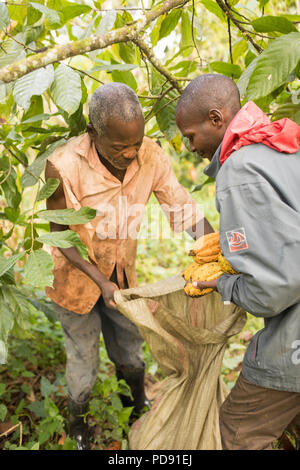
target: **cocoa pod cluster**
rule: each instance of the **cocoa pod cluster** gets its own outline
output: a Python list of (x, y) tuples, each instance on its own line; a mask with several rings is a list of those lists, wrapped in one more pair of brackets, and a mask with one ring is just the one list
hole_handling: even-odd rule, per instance
[(238, 274), (222, 254), (219, 241), (219, 232), (215, 232), (203, 236), (198, 239), (188, 254), (193, 257), (193, 263), (183, 272), (183, 276), (186, 282), (184, 289), (185, 293), (190, 296), (193, 297), (201, 296), (209, 293), (214, 290), (211, 288), (199, 289), (194, 287), (192, 284), (193, 281), (208, 281), (216, 279), (224, 273), (229, 274)]

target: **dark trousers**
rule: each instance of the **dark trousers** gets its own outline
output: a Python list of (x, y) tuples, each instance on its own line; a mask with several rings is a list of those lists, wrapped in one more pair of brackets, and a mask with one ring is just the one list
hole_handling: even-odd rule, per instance
[[(90, 313), (82, 315), (77, 314), (52, 303), (60, 322), (64, 333), (67, 358), (66, 375), (69, 396), (76, 402), (81, 403), (85, 401), (89, 398), (90, 392), (95, 383), (97, 376), (100, 362), (99, 353), (99, 338), (102, 331), (105, 344), (109, 358), (115, 365), (117, 369), (143, 369), (145, 365), (143, 359), (143, 355), (142, 348), (143, 340), (138, 331), (137, 327), (119, 312), (106, 307), (101, 296), (97, 303)], [(111, 280), (116, 283), (116, 274), (114, 270)]]
[(300, 430), (300, 393), (283, 391), (265, 388), (254, 384), (245, 379), (241, 372), (235, 385), (220, 409), (220, 427), (222, 442), (222, 446), (224, 450), (272, 450), (272, 442), (279, 438), (285, 429), (292, 430), (299, 434)]

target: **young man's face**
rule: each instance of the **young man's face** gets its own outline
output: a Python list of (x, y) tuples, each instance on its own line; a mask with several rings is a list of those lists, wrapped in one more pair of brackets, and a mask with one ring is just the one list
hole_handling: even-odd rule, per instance
[(125, 170), (136, 157), (143, 141), (144, 133), (144, 121), (142, 117), (134, 121), (128, 122), (124, 122), (120, 120), (112, 119), (108, 120), (104, 135), (98, 136), (94, 129), (90, 134), (100, 155), (114, 167), (120, 170)]
[(217, 114), (202, 120), (195, 116), (193, 112), (189, 113), (187, 109), (183, 110), (182, 107), (176, 114), (176, 123), (183, 136), (189, 139), (191, 152), (197, 152), (200, 157), (211, 160), (214, 154), (222, 140), (225, 132), (225, 125), (222, 121), (222, 117)]

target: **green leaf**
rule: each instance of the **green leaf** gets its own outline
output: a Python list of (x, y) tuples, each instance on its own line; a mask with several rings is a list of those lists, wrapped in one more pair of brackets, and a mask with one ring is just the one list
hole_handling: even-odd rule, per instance
[(0, 284), (5, 285), (3, 284), (10, 285), (15, 285), (15, 278), (14, 269), (12, 266), (7, 272), (0, 277)]
[(192, 30), (188, 12), (184, 11), (182, 11), (181, 22), (181, 36), (180, 47), (181, 49), (186, 48), (182, 53), (183, 57), (184, 57), (188, 56), (191, 52), (191, 47), (193, 47), (192, 36)]
[(181, 9), (175, 9), (170, 12), (172, 13), (165, 14), (165, 16), (161, 24), (159, 34), (159, 39), (161, 39), (167, 36), (174, 30), (177, 25), (182, 13)]
[(237, 83), (237, 84), (241, 98), (243, 98), (246, 92), (250, 78), (256, 66), (259, 57), (255, 57), (240, 77)]
[(71, 19), (83, 14), (87, 13), (91, 11), (91, 7), (87, 5), (79, 4), (68, 2), (66, 6), (61, 9), (61, 12), (64, 18), (64, 22), (66, 23), (67, 22)]
[(120, 64), (122, 63), (112, 64), (107, 61), (97, 59), (94, 61), (100, 64), (98, 65), (97, 65), (90, 70), (90, 72), (103, 71), (109, 72), (116, 71), (129, 71), (138, 67), (134, 64)]
[(13, 314), (9, 306), (4, 301), (3, 296), (1, 291), (0, 296), (0, 340), (4, 342), (6, 342), (8, 337), (9, 332), (11, 331), (14, 325), (14, 319)]
[(16, 183), (16, 174), (14, 170), (12, 170), (9, 177), (3, 182), (1, 186), (4, 192), (6, 200), (8, 205), (13, 208), (17, 208), (19, 205), (21, 201), (21, 195), (19, 191), (18, 190)]
[(44, 313), (47, 318), (51, 323), (55, 323), (57, 321), (57, 317), (55, 311), (50, 307), (49, 307), (47, 303), (43, 303), (36, 300), (31, 300), (30, 298), (30, 303), (38, 310)]
[(0, 340), (0, 364), (5, 364), (7, 359), (7, 349), (6, 345), (4, 341)]
[(117, 14), (115, 10), (111, 10), (113, 11), (103, 12), (102, 15), (101, 19), (96, 29), (95, 33), (98, 35), (102, 35), (107, 33), (113, 28), (116, 18)]
[(43, 120), (47, 120), (52, 116), (49, 114), (43, 113), (31, 117), (23, 121), (22, 119), (22, 124), (26, 124)]
[(28, 109), (30, 105), (31, 96), (36, 95), (41, 95), (49, 88), (52, 83), (54, 79), (54, 71), (51, 63), (49, 66), (43, 67), (23, 76), (15, 82), (13, 93), (14, 98), (17, 103), (23, 108)]
[(2, 30), (8, 27), (10, 23), (9, 13), (7, 8), (5, 4), (4, 3), (0, 3), (0, 30)]
[(274, 120), (278, 120), (287, 117), (293, 120), (299, 125), (300, 125), (300, 104), (292, 103), (285, 103), (278, 107), (274, 112), (272, 116), (273, 121)]
[(44, 401), (36, 401), (27, 406), (27, 408), (31, 411), (39, 418), (45, 418), (46, 416), (44, 409)]
[(73, 114), (79, 107), (82, 95), (81, 84), (81, 79), (79, 74), (66, 65), (61, 63), (56, 69), (54, 75), (54, 81), (51, 87), (51, 92), (53, 100), (57, 106), (68, 112), (69, 114)]
[(22, 176), (22, 184), (23, 188), (28, 187), (35, 185), (38, 181), (38, 179), (44, 168), (47, 158), (51, 155), (54, 150), (65, 143), (66, 143), (66, 138), (61, 138), (52, 144), (40, 155), (36, 159), (31, 165), (26, 168), (24, 173)]
[(63, 248), (69, 248), (73, 246), (77, 247), (79, 253), (85, 261), (89, 261), (88, 254), (88, 250), (86, 246), (82, 242), (78, 234), (71, 230), (67, 230), (59, 232), (53, 232), (46, 234), (40, 236), (37, 240), (45, 244), (52, 246)]
[(222, 10), (216, 2), (217, 1), (211, 0), (201, 0), (201, 2), (207, 10), (214, 14), (215, 15), (222, 21), (224, 21), (225, 17), (225, 16)]
[(19, 207), (15, 208), (7, 207), (4, 210), (4, 211), (6, 215), (8, 220), (9, 220), (13, 223), (16, 223), (20, 215), (20, 209)]
[(88, 207), (83, 207), (76, 211), (72, 208), (68, 209), (54, 210), (48, 210), (40, 211), (38, 214), (39, 217), (54, 223), (65, 225), (71, 225), (84, 224), (88, 222), (93, 219), (96, 215), (96, 210)]
[(58, 187), (60, 183), (59, 179), (53, 178), (49, 178), (46, 183), (41, 189), (37, 197), (37, 201), (40, 201), (48, 198), (55, 192)]
[(233, 44), (232, 49), (233, 62), (235, 62), (239, 60), (244, 54), (248, 49), (248, 45), (247, 41), (244, 38), (240, 38)]
[(47, 7), (47, 6), (34, 2), (30, 2), (31, 6), (35, 9), (39, 11), (44, 14), (47, 19), (48, 23), (53, 26), (58, 25), (61, 23), (61, 19), (60, 14), (56, 11)]
[(204, 182), (204, 183), (197, 185), (191, 188), (191, 192), (196, 192), (202, 190), (204, 186), (207, 186), (205, 185), (215, 183), (215, 179), (210, 177), (208, 177)]
[(250, 77), (246, 93), (246, 98), (249, 100), (254, 100), (267, 95), (284, 83), (287, 79), (289, 75), (295, 68), (300, 58), (300, 33), (290, 33), (274, 40), (269, 45), (260, 55), (257, 60), (255, 69), (254, 70)]
[(129, 71), (120, 71), (116, 70), (112, 72), (112, 78), (114, 82), (120, 82), (125, 84), (131, 88), (136, 92), (138, 87), (137, 83), (133, 74)]
[(42, 250), (37, 250), (32, 252), (31, 252), (29, 256), (25, 265), (24, 272), (24, 277), (25, 281), (34, 287), (38, 288), (43, 289), (47, 286), (52, 286), (53, 280), (54, 278), (52, 272), (54, 264), (51, 256), (46, 252)]
[(293, 32), (298, 32), (298, 31), (294, 24), (290, 21), (284, 17), (274, 16), (263, 16), (256, 19), (251, 22), (254, 29), (258, 32), (272, 32), (274, 31), (286, 34)]
[(8, 258), (3, 258), (5, 257), (0, 256), (0, 276), (3, 276), (7, 271), (11, 269), (11, 268), (16, 262), (17, 261), (25, 255), (25, 252), (21, 252), (23, 253), (19, 253)]
[(7, 408), (4, 404), (0, 404), (0, 421), (4, 422), (3, 421), (5, 420), (7, 413)]
[(41, 393), (43, 397), (48, 397), (49, 395), (57, 390), (57, 386), (51, 383), (47, 378), (43, 377), (41, 379), (41, 383), (40, 387)]
[[(34, 224), (32, 228), (31, 224), (27, 224), (24, 234), (24, 238), (23, 249), (26, 251), (31, 250), (31, 246), (33, 250), (36, 250), (42, 248), (42, 244), (37, 241), (36, 240), (38, 236), (38, 234), (36, 230)], [(32, 236), (34, 240), (33, 245), (32, 242)]]
[(23, 33), (20, 33), (14, 36), (14, 40), (9, 38), (1, 42), (0, 57), (0, 68), (5, 67), (3, 66), (9, 65), (16, 61), (21, 59), (21, 58), (25, 57), (25, 53), (24, 48), (21, 43), (25, 43), (22, 41), (25, 41)]
[(242, 75), (242, 71), (239, 65), (224, 62), (220, 61), (214, 61), (209, 64), (213, 71), (220, 73), (229, 77), (238, 78)]

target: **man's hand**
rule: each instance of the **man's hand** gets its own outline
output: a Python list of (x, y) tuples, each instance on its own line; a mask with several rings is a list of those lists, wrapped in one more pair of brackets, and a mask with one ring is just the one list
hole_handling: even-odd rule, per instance
[(111, 309), (117, 310), (117, 306), (114, 301), (114, 291), (119, 290), (118, 286), (114, 283), (110, 281), (105, 281), (107, 282), (102, 282), (99, 286), (101, 290), (104, 302), (107, 307)]
[(215, 280), (207, 281), (193, 281), (192, 283), (193, 287), (200, 289), (209, 288), (211, 288), (216, 289), (217, 285), (217, 280), (219, 279), (213, 279)]

